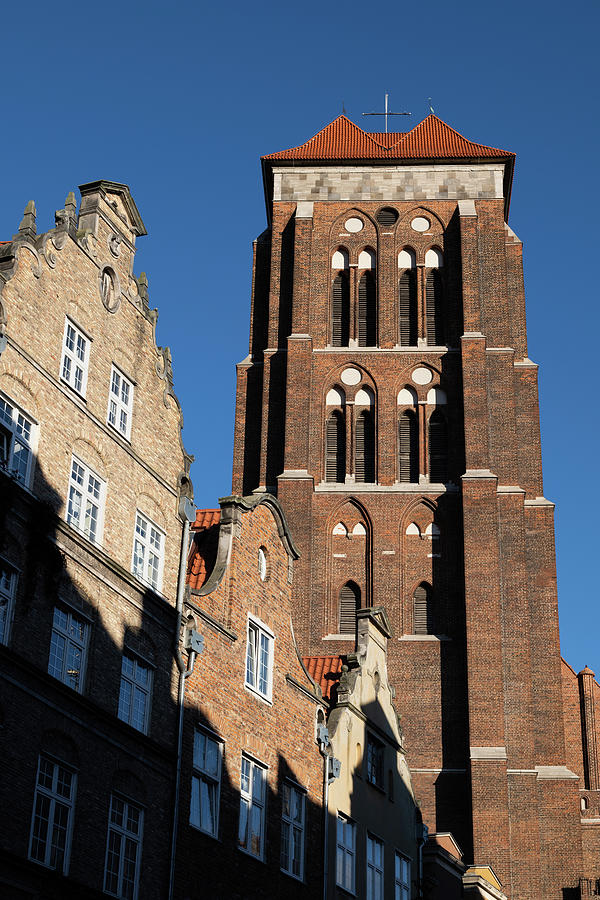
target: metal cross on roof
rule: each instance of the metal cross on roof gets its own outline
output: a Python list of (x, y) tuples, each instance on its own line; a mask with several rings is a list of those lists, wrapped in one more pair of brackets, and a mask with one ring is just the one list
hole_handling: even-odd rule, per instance
[(388, 100), (389, 94), (385, 92), (385, 109), (383, 113), (374, 112), (370, 112), (362, 113), (363, 116), (379, 116), (383, 115), (385, 118), (385, 133), (388, 134), (388, 116), (400, 116), (411, 115), (411, 112), (399, 112), (401, 113), (391, 112), (388, 108)]

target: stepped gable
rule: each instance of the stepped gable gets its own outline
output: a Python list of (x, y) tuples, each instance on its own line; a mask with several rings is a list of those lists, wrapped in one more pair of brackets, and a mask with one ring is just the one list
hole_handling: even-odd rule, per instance
[(327, 160), (354, 159), (358, 160), (377, 159), (381, 160), (450, 159), (514, 159), (515, 153), (470, 141), (433, 114), (431, 114), (407, 133), (367, 133), (342, 114), (302, 145), (263, 156), (263, 161), (278, 160)]

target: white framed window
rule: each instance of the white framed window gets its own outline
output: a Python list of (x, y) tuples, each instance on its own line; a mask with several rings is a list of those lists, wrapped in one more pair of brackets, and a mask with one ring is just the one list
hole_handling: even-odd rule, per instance
[(48, 667), (48, 673), (78, 692), (82, 692), (88, 643), (90, 631), (89, 623), (69, 610), (55, 606), (54, 610)]
[(283, 782), (282, 789), (282, 822), (281, 845), (281, 869), (299, 880), (303, 880), (304, 870), (304, 844), (305, 822), (305, 792), (297, 786), (288, 782)]
[(371, 835), (367, 833), (367, 900), (383, 900), (384, 896), (384, 847), (383, 842)]
[(238, 839), (238, 846), (246, 852), (260, 859), (264, 857), (265, 802), (266, 784), (266, 767), (246, 755), (242, 755), (241, 766), (240, 793), (240, 813)]
[(191, 790), (190, 823), (206, 833), (215, 837), (218, 833), (219, 807), (222, 751), (223, 747), (222, 743), (202, 730), (197, 729), (194, 734), (192, 783)]
[(11, 625), (14, 606), (14, 601), (16, 593), (17, 575), (16, 570), (2, 559), (0, 559), (0, 643), (7, 644)]
[(149, 518), (137, 510), (134, 535), (132, 566), (133, 574), (157, 590), (161, 589), (164, 561), (165, 535)]
[(118, 717), (143, 733), (147, 733), (149, 724), (152, 686), (152, 671), (149, 665), (143, 662), (133, 654), (125, 652), (122, 658), (122, 666), (119, 698)]
[(351, 893), (355, 893), (355, 884), (356, 828), (355, 824), (343, 815), (338, 814), (337, 821), (336, 877), (336, 884)]
[(130, 441), (134, 386), (131, 381), (127, 378), (113, 365), (111, 371), (111, 379), (108, 405), (107, 422), (126, 439)]
[(62, 765), (40, 755), (39, 760), (32, 818), (29, 854), (29, 858), (67, 875), (68, 869), (76, 779), (75, 773)]
[(367, 781), (372, 784), (383, 789), (384, 785), (384, 744), (372, 735), (368, 733), (367, 738)]
[(394, 900), (409, 900), (410, 896), (410, 860), (400, 853), (396, 851), (395, 856), (395, 889)]
[(87, 382), (90, 341), (68, 317), (65, 322), (65, 328), (63, 342), (61, 368), (61, 379), (72, 387), (76, 392), (85, 397)]
[(26, 486), (30, 484), (33, 466), (34, 442), (37, 436), (37, 424), (6, 397), (0, 394), (0, 469)]
[(125, 900), (136, 900), (139, 886), (143, 817), (143, 809), (113, 793), (110, 800), (103, 892)]
[(99, 543), (101, 538), (103, 525), (106, 483), (97, 476), (95, 472), (79, 459), (73, 455), (69, 482), (66, 521), (80, 531), (94, 543)]
[(256, 619), (249, 618), (248, 625), (245, 685), (270, 701), (272, 694), (273, 649), (274, 637), (271, 631)]

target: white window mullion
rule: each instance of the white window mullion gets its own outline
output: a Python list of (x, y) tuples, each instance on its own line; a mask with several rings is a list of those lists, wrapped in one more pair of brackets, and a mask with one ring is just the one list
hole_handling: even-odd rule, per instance
[(130, 441), (134, 388), (133, 383), (128, 379), (113, 365), (111, 370), (107, 422), (126, 439)]
[(76, 392), (85, 398), (88, 370), (90, 341), (80, 330), (76, 325), (67, 318), (65, 322), (65, 328), (63, 342), (61, 368), (61, 379), (71, 386)]
[(272, 694), (273, 662), (274, 640), (273, 634), (261, 623), (256, 620), (249, 618), (248, 623), (245, 680), (245, 685), (270, 702)]
[(6, 397), (0, 395), (0, 469), (26, 486), (30, 485), (37, 434), (37, 425)]
[(7, 644), (9, 636), (13, 613), (17, 579), (17, 572), (0, 558), (0, 643)]
[(150, 519), (138, 510), (136, 514), (132, 560), (132, 573), (157, 590), (161, 591), (164, 564), (165, 542), (165, 535)]
[(101, 543), (106, 484), (84, 463), (73, 455), (72, 460), (68, 496), (66, 521), (87, 536), (92, 543)]

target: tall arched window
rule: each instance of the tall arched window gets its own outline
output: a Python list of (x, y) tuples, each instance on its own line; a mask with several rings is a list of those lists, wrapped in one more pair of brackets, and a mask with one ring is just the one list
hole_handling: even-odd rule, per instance
[(419, 476), (418, 453), (418, 428), (417, 419), (414, 410), (406, 410), (399, 417), (399, 440), (398, 477), (400, 482), (418, 482)]
[(356, 614), (361, 605), (361, 595), (360, 588), (353, 582), (349, 580), (341, 589), (339, 599), (339, 634), (355, 634), (356, 626)]
[(399, 281), (399, 341), (401, 346), (417, 346), (417, 290), (416, 271), (411, 269), (403, 272)]
[(358, 342), (359, 346), (367, 346), (371, 347), (376, 345), (377, 310), (376, 309), (376, 289), (375, 280), (372, 272), (368, 271), (361, 276), (358, 287)]
[(445, 419), (442, 413), (438, 410), (433, 412), (429, 421), (429, 469), (430, 481), (436, 483), (445, 483), (448, 477), (447, 466), (447, 428)]
[(442, 345), (444, 341), (443, 316), (443, 298), (442, 279), (440, 270), (436, 268), (429, 271), (426, 278), (426, 337), (428, 345)]
[(326, 454), (325, 477), (326, 482), (343, 483), (345, 479), (346, 464), (345, 455), (345, 426), (343, 413), (339, 410), (335, 410), (327, 417), (326, 428)]
[(413, 630), (414, 634), (434, 634), (432, 610), (432, 591), (429, 584), (422, 582), (415, 590), (413, 596)]
[(364, 410), (357, 416), (356, 423), (355, 475), (356, 482), (364, 482), (371, 483), (375, 481), (375, 434), (373, 409)]
[(332, 345), (337, 347), (348, 346), (349, 342), (350, 318), (349, 285), (348, 271), (342, 271), (337, 274), (333, 280), (332, 289)]

